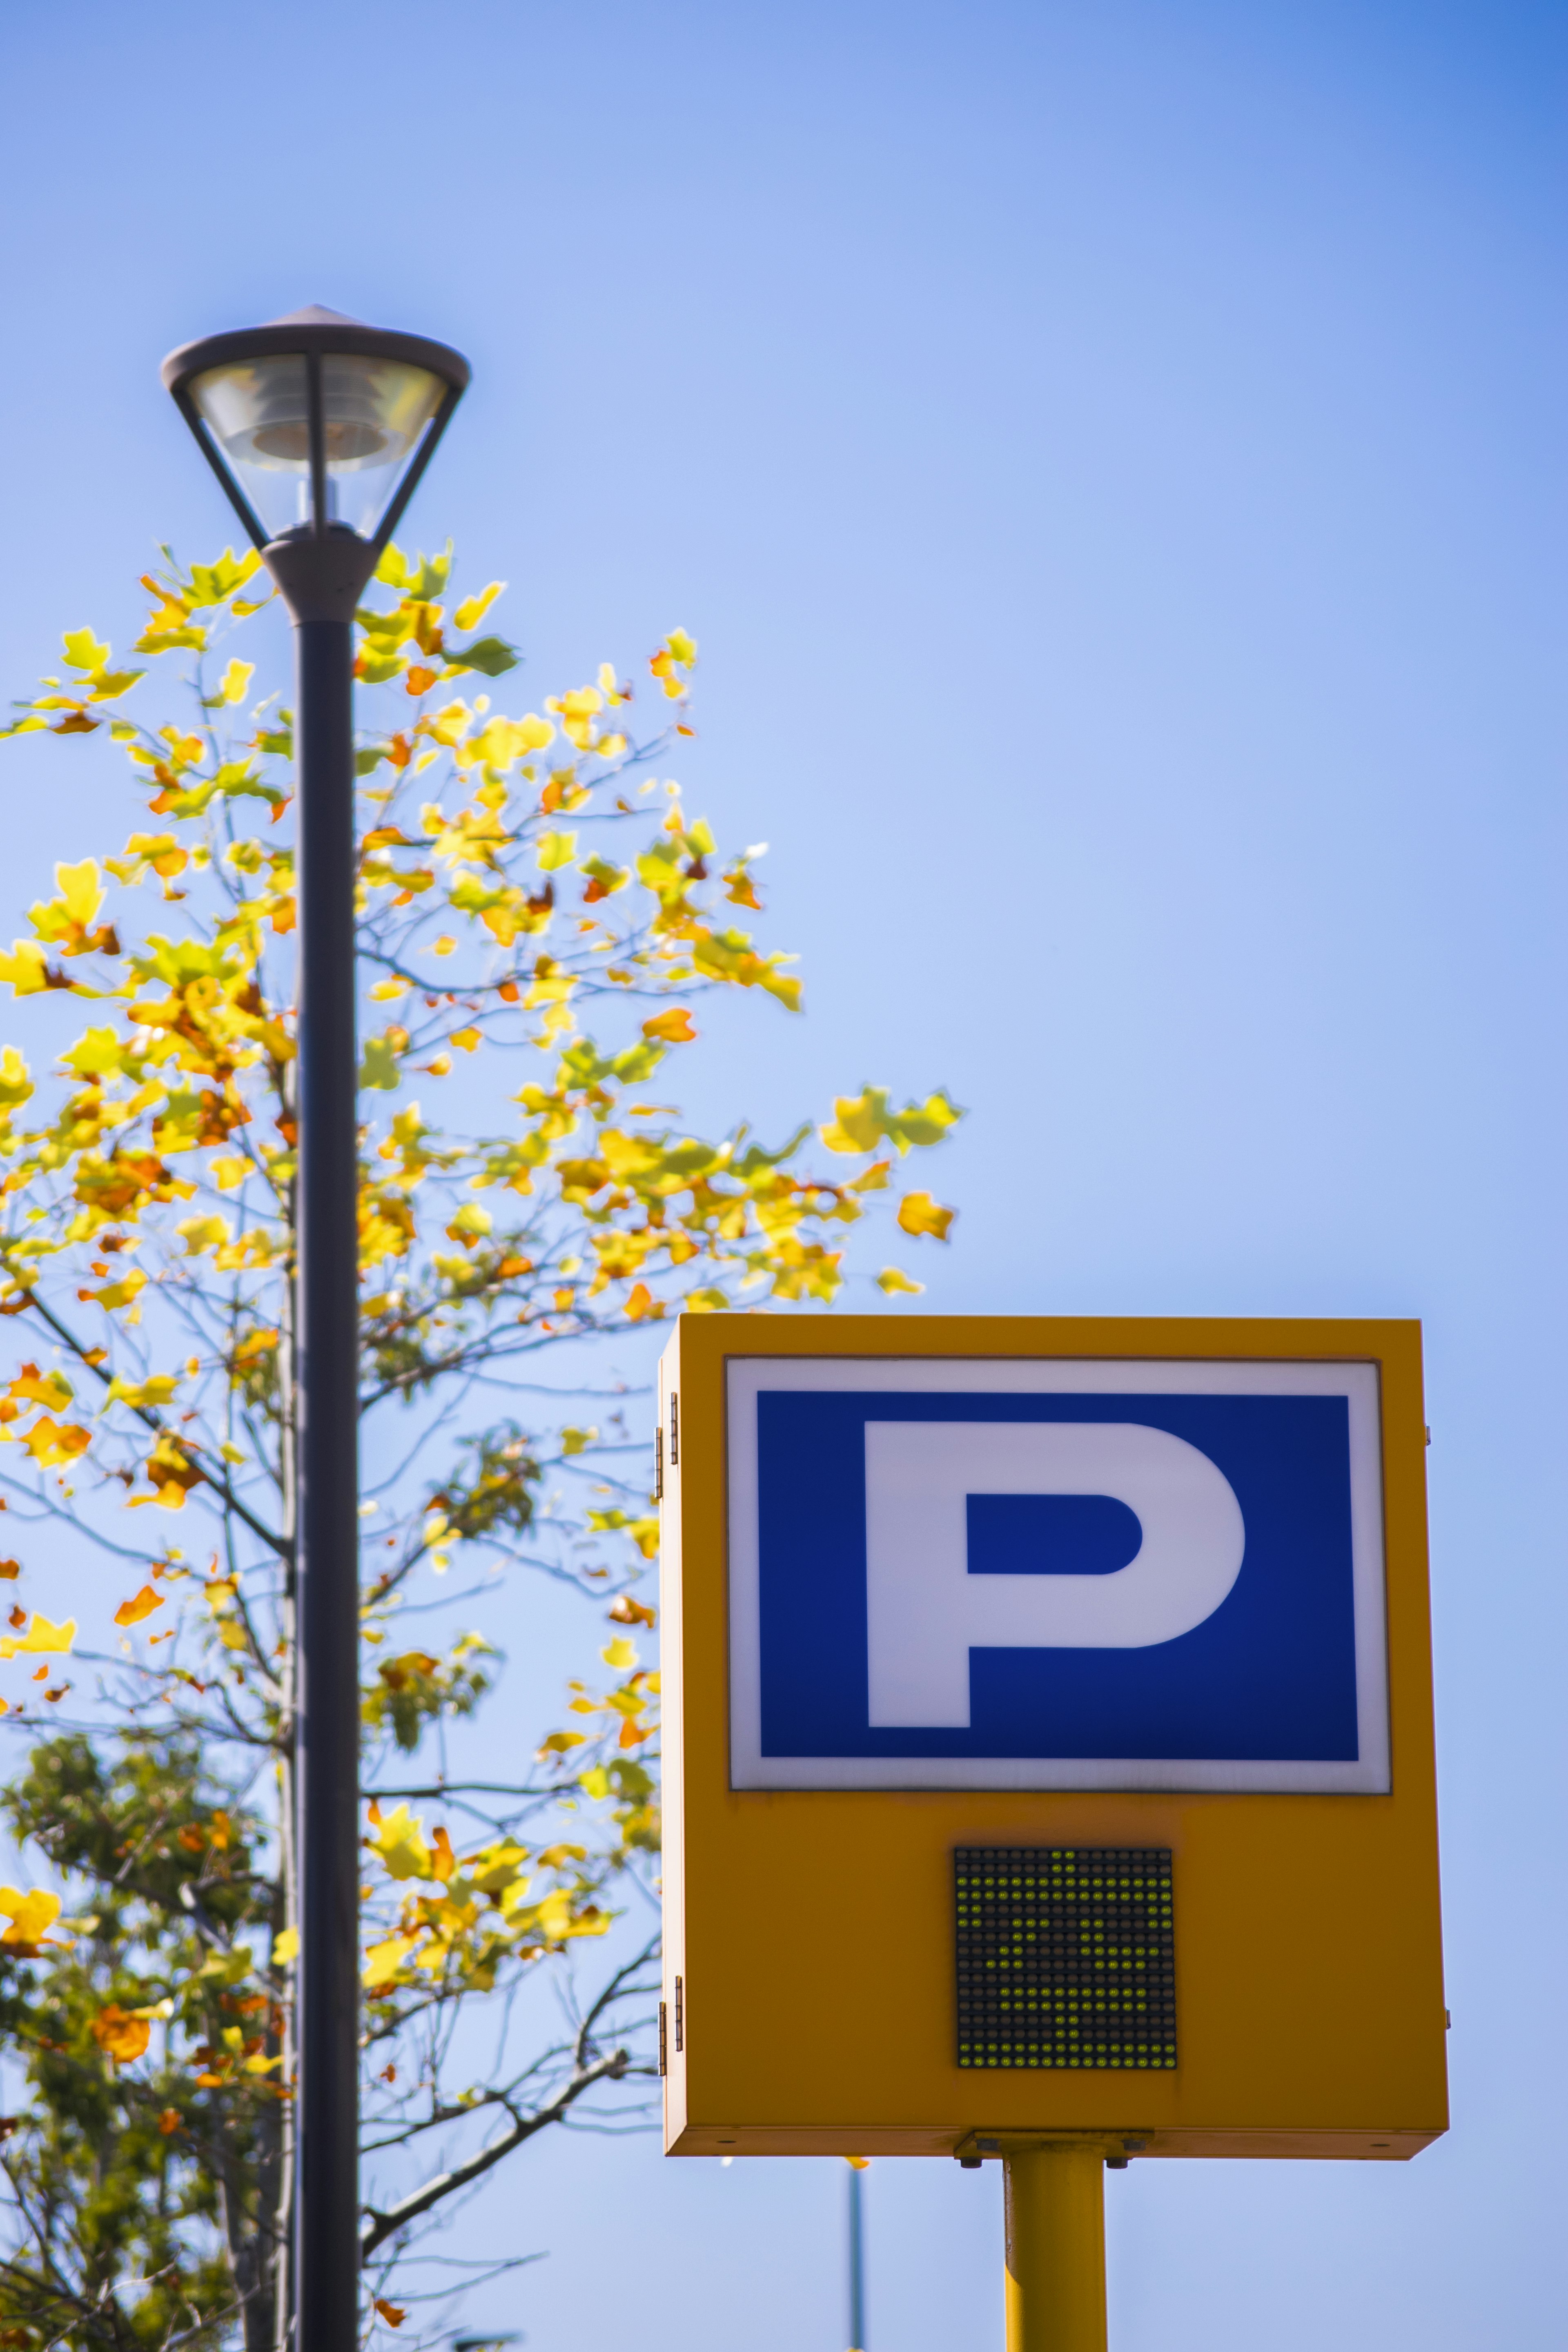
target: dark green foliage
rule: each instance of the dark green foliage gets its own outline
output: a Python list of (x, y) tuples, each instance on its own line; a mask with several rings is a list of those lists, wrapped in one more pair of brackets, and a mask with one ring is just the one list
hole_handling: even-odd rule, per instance
[[(127, 2347), (219, 2340), (237, 2332), (237, 2303), (270, 2234), (282, 2132), (275, 2074), (246, 2072), (246, 2058), (276, 2053), (281, 2020), (273, 1988), (252, 1969), (255, 1953), (270, 1948), (272, 1889), (252, 1868), (261, 1826), (236, 1790), (216, 1784), (189, 1740), (128, 1732), (95, 1749), (79, 1733), (44, 1742), (0, 1800), (13, 1837), (41, 1846), (86, 1906), (38, 1947), (0, 1948), (0, 2031), (25, 2063), (29, 2098), (5, 2126), (1, 2158), (31, 2242), (0, 2263), (0, 2344)], [(244, 2336), (256, 2352), (271, 2339), (265, 2284), (247, 2309)], [(136, 2018), (166, 2003), (173, 2015)]]

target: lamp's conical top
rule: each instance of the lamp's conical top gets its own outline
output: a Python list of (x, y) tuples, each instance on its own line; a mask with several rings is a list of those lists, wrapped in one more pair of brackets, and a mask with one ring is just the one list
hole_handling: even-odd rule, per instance
[(365, 331), (372, 331), (367, 321), (319, 304), (311, 304), (267, 322), (269, 327), (348, 327)]

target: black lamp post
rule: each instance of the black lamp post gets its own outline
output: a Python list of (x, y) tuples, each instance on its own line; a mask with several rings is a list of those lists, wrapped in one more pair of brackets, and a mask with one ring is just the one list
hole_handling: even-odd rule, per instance
[(296, 1824), (300, 1916), (293, 2288), (294, 2352), (353, 2352), (358, 2335), (358, 1345), (353, 613), (470, 375), (463, 357), (437, 342), (375, 329), (316, 306), (258, 328), (207, 337), (173, 352), (162, 374), (288, 604), (297, 634), (299, 1026), (294, 1521), (297, 1590)]

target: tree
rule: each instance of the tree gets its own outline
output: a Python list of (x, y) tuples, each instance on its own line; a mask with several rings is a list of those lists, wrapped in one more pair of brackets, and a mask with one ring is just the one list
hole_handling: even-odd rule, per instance
[[(767, 1300), (832, 1303), (849, 1233), (891, 1188), (900, 1156), (939, 1141), (958, 1115), (941, 1093), (898, 1111), (876, 1087), (839, 1101), (808, 1166), (808, 1124), (771, 1150), (741, 1126), (718, 1142), (689, 1137), (647, 1093), (705, 991), (739, 988), (795, 1010), (801, 983), (729, 916), (758, 906), (752, 852), (729, 858), (652, 768), (689, 728), (693, 640), (673, 630), (648, 663), (665, 723), (634, 742), (630, 688), (611, 671), (513, 719), (479, 690), (518, 658), (482, 626), (500, 583), (445, 607), (449, 562), (387, 551), (359, 623), (358, 677), (391, 710), (359, 751), (364, 1047), (360, 1207), (366, 1500), (364, 1588), (366, 2294), (388, 2326), (451, 2293), (418, 2271), (420, 2230), (512, 2149), (553, 2126), (647, 2097), (654, 1905), (657, 1680), (637, 1646), (656, 1615), (636, 1589), (657, 1544), (646, 1448), (616, 1392), (584, 1389), (580, 1342), (667, 1317)], [(289, 713), (229, 644), (266, 600), (254, 554), (182, 570), (166, 550), (137, 654), (184, 664), (187, 717), (153, 726), (125, 713), (142, 678), (84, 627), (6, 734), (107, 735), (124, 751), (153, 822), (114, 855), (64, 865), (0, 970), (18, 997), (69, 994), (90, 1009), (39, 1088), (16, 1045), (0, 1052), (0, 1315), (14, 1318), (15, 1370), (0, 1382), (0, 1496), (19, 1557), (0, 1563), (20, 1594), (0, 1647), (22, 1687), (0, 1704), (27, 1751), (2, 1801), (38, 1885), (0, 1889), (0, 2025), (27, 2088), (0, 2133), (11, 2202), (0, 2263), (0, 2346), (281, 2345), (287, 2329), (291, 1963), (299, 1948), (289, 1842), (293, 1624), (289, 1493), (294, 1146)], [(425, 1647), (410, 1627), (457, 1565), (563, 1580), (609, 1617), (608, 1638), (516, 1786), (448, 1777), (444, 1735), (491, 1690), (499, 1661), (479, 1633)], [(114, 1573), (100, 1618), (65, 1618), (48, 1578), (89, 1548)], [(944, 1238), (952, 1213), (915, 1190), (896, 1202), (903, 1233)], [(540, 1404), (543, 1351), (567, 1356), (554, 1419)], [(439, 1124), (410, 1093), (457, 1095), (463, 1123)], [(498, 2028), (479, 2062), (475, 2017)], [(920, 1287), (888, 1266), (885, 1293)]]

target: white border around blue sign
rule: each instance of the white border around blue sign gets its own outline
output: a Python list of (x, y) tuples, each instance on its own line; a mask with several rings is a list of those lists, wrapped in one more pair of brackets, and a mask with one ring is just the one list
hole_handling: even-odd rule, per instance
[[(1390, 1789), (1380, 1401), (1377, 1366), (1368, 1362), (1142, 1360), (810, 1359), (732, 1358), (728, 1364), (728, 1462), (731, 1785), (738, 1789), (900, 1789), (1204, 1790), (1376, 1795)], [(1348, 1413), (1357, 1755), (1345, 1760), (1185, 1757), (844, 1756), (763, 1754), (758, 1398), (762, 1391), (949, 1394), (1343, 1397)]]

